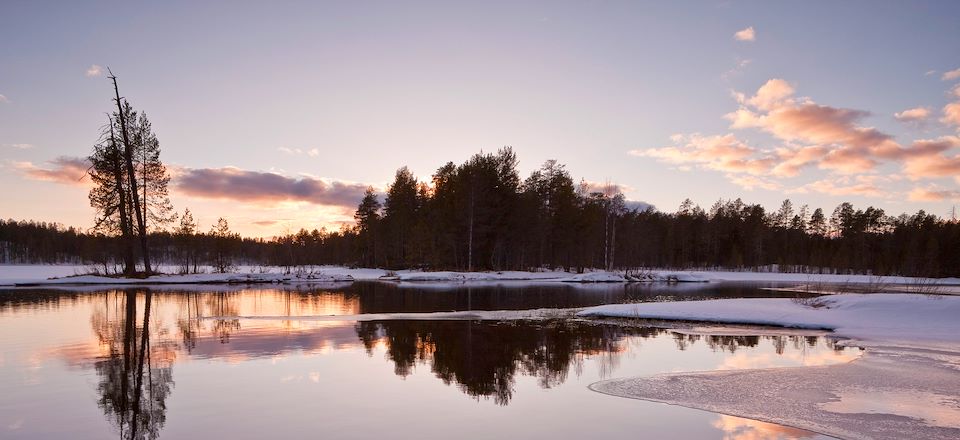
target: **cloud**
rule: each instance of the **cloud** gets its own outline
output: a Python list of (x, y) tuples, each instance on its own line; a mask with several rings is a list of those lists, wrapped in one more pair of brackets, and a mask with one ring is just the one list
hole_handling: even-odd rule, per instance
[(1, 94), (0, 95), (0, 103), (9, 103), (10, 101), (5, 95)]
[(928, 76), (930, 76), (938, 72), (936, 71), (938, 70), (929, 70), (923, 75)]
[(307, 150), (302, 149), (298, 148), (278, 147), (277, 150), (285, 154), (292, 155), (305, 155), (311, 157), (317, 157), (320, 153), (319, 149), (314, 148)]
[(818, 162), (819, 168), (842, 173), (858, 173), (872, 170), (883, 160), (898, 160), (914, 154), (896, 143), (891, 135), (872, 127), (862, 126), (861, 121), (871, 114), (862, 110), (835, 107), (819, 104), (808, 98), (796, 98), (792, 85), (781, 79), (771, 79), (757, 90), (757, 94), (748, 98), (741, 93), (735, 94), (741, 106), (735, 111), (727, 114), (725, 118), (731, 121), (731, 129), (755, 128), (769, 133), (781, 141), (811, 145), (827, 148), (823, 159)]
[(755, 37), (756, 37), (754, 28), (751, 26), (744, 29), (737, 31), (734, 35), (734, 39), (738, 41), (755, 41)]
[[(250, 171), (232, 167), (198, 169), (170, 166), (171, 186), (187, 196), (202, 198), (229, 200), (246, 203), (272, 205), (283, 201), (303, 202), (318, 205), (352, 208), (361, 200), (368, 185), (304, 176), (297, 178), (269, 172)], [(86, 158), (61, 156), (48, 162), (48, 166), (38, 166), (30, 162), (10, 162), (13, 167), (27, 178), (64, 184), (85, 186), (91, 184), (91, 180), (85, 177), (90, 165)]]
[(777, 190), (781, 188), (779, 184), (775, 182), (758, 177), (749, 175), (745, 175), (727, 174), (726, 176), (732, 183), (745, 189), (751, 191), (757, 188), (767, 190)]
[(8, 146), (12, 148), (19, 149), (30, 149), (34, 148), (34, 145), (27, 143), (17, 143), (15, 144), (5, 144)]
[[(827, 176), (818, 176), (816, 181), (790, 185), (794, 188), (786, 192), (815, 192), (840, 196), (855, 195), (873, 197), (889, 197), (893, 194), (904, 194), (884, 188), (904, 178), (912, 180), (953, 178), (960, 184), (960, 157), (954, 149), (960, 148), (960, 136), (945, 136), (935, 139), (920, 139), (903, 146), (890, 134), (863, 123), (870, 113), (866, 111), (819, 104), (810, 98), (797, 96), (795, 86), (783, 79), (775, 78), (767, 81), (751, 95), (734, 91), (732, 95), (738, 105), (737, 109), (724, 115), (733, 130), (757, 130), (772, 136), (775, 145), (769, 148), (746, 142), (733, 132), (721, 135), (675, 134), (670, 137), (673, 146), (631, 150), (630, 155), (649, 157), (686, 169), (693, 167), (723, 172), (729, 181), (747, 190), (760, 189), (781, 190), (786, 187), (780, 179), (798, 177), (807, 167), (827, 171)], [(932, 117), (932, 110), (924, 106), (897, 112), (894, 117), (903, 122), (920, 123)], [(958, 99), (944, 108), (944, 122), (960, 127), (960, 84), (949, 92)], [(883, 164), (897, 164), (903, 174), (886, 173), (882, 179), (874, 172)]]
[(950, 200), (955, 200), (960, 201), (960, 191), (957, 190), (941, 189), (935, 186), (929, 187), (916, 187), (911, 190), (908, 196), (909, 200), (914, 201), (936, 202)]
[(945, 72), (942, 74), (941, 79), (944, 81), (950, 81), (958, 79), (960, 79), (960, 68), (958, 68), (953, 70)]
[(627, 200), (623, 203), (628, 210), (642, 212), (650, 210), (656, 210), (655, 206), (646, 202), (640, 201), (631, 200)]
[(740, 74), (752, 63), (752, 59), (742, 59), (738, 58), (734, 67), (727, 71), (722, 74), (721, 78), (725, 80), (731, 77), (736, 76)]
[(738, 139), (732, 134), (709, 136), (703, 136), (696, 133), (691, 135), (676, 135), (672, 137), (673, 141), (684, 145), (629, 151), (632, 155), (659, 159), (668, 163), (681, 164), (695, 164), (708, 169), (730, 172), (754, 174), (760, 174), (769, 170), (774, 164), (774, 158), (764, 156), (756, 149), (747, 145)]
[(955, 148), (960, 148), (960, 137), (954, 136), (944, 136), (937, 139), (929, 140), (919, 140), (914, 142), (912, 150), (916, 152), (913, 156), (906, 159), (904, 169), (906, 175), (915, 180), (927, 178), (948, 177), (953, 177), (960, 183), (960, 155), (949, 156), (944, 153)]
[(954, 86), (950, 93), (956, 100), (947, 104), (943, 108), (943, 117), (939, 120), (943, 123), (949, 126), (956, 126), (959, 131), (960, 129), (960, 83), (959, 85)]
[(93, 64), (86, 70), (85, 75), (87, 77), (97, 77), (102, 76), (103, 72), (103, 68), (99, 65)]
[(349, 183), (309, 177), (294, 178), (274, 173), (250, 171), (232, 167), (209, 169), (182, 169), (175, 178), (174, 186), (183, 193), (193, 197), (232, 200), (241, 202), (270, 204), (287, 201), (303, 202), (320, 205), (328, 205), (353, 208), (362, 198), (368, 185), (356, 183)]
[(88, 169), (90, 164), (86, 158), (62, 156), (55, 159), (48, 161), (49, 167), (43, 168), (36, 165), (30, 162), (12, 162), (14, 168), (30, 178), (36, 180), (48, 181), (65, 184), (86, 186), (90, 184), (90, 179), (85, 178)]
[(914, 108), (908, 109), (894, 114), (894, 118), (900, 122), (909, 123), (922, 123), (926, 121), (932, 113), (930, 109), (925, 107), (916, 107)]
[(879, 184), (882, 179), (877, 176), (843, 176), (836, 178), (821, 179), (795, 189), (786, 191), (789, 193), (805, 193), (814, 192), (836, 196), (854, 196), (881, 197), (888, 194), (880, 188)]

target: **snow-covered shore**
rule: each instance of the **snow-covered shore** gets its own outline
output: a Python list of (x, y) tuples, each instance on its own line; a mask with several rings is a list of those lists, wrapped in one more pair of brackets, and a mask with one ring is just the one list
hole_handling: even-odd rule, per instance
[(815, 306), (806, 305), (789, 298), (748, 298), (695, 301), (604, 305), (585, 309), (577, 314), (581, 317), (610, 317), (697, 321), (733, 324), (749, 324), (832, 330), (835, 337), (847, 339), (858, 345), (874, 345), (906, 347), (922, 349), (944, 349), (960, 351), (960, 297), (911, 294), (845, 294), (822, 297), (812, 302)]
[[(761, 272), (652, 270), (637, 274), (620, 272), (590, 271), (581, 274), (561, 271), (537, 271), (460, 272), (444, 271), (428, 272), (408, 270), (393, 271), (371, 268), (350, 268), (339, 266), (317, 266), (291, 271), (283, 267), (238, 266), (234, 272), (223, 274), (158, 275), (145, 279), (128, 279), (84, 274), (92, 272), (91, 266), (51, 265), (0, 265), (0, 285), (90, 285), (151, 284), (307, 283), (344, 282), (367, 280), (378, 280), (413, 283), (522, 282), (618, 283), (641, 281), (666, 282), (695, 282), (720, 281), (787, 283), (873, 285), (921, 284), (926, 285), (960, 285), (960, 278), (947, 278), (934, 280), (905, 277), (881, 277), (862, 275), (813, 274)], [(175, 273), (176, 267), (159, 267), (160, 272)]]
[(606, 380), (590, 386), (596, 391), (617, 396), (661, 402), (798, 427), (844, 438), (864, 439), (871, 438), (960, 438), (960, 297), (907, 294), (846, 294), (819, 298), (806, 304), (782, 298), (725, 299), (702, 301), (608, 305), (586, 308), (576, 315), (582, 317), (609, 317), (772, 325), (795, 328), (833, 329), (832, 337), (842, 338), (841, 344), (867, 347), (864, 357), (847, 364), (822, 367), (676, 373), (646, 377)]

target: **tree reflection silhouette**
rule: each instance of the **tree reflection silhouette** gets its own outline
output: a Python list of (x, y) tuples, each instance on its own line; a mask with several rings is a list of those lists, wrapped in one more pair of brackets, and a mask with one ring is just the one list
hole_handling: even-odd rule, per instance
[[(151, 291), (126, 290), (104, 295), (104, 309), (95, 311), (90, 321), (101, 345), (107, 349), (107, 355), (95, 362), (95, 369), (100, 378), (97, 389), (99, 395), (98, 406), (103, 410), (109, 421), (117, 427), (122, 439), (156, 439), (166, 420), (166, 400), (173, 386), (172, 365), (175, 355), (170, 343), (151, 341), (151, 307), (153, 300)], [(138, 328), (137, 299), (141, 292), (144, 300), (142, 323)], [(160, 323), (153, 323), (158, 329)], [(117, 299), (122, 294), (123, 300)], [(120, 313), (120, 302), (123, 308)]]
[[(448, 385), (455, 384), (463, 393), (476, 398), (492, 398), (498, 405), (507, 405), (512, 400), (517, 375), (535, 377), (542, 388), (549, 388), (566, 381), (571, 368), (579, 375), (585, 356), (596, 356), (601, 377), (609, 377), (617, 367), (621, 353), (625, 352), (624, 341), (627, 337), (651, 338), (669, 332), (681, 351), (701, 340), (712, 350), (734, 353), (741, 347), (757, 347), (762, 340), (771, 340), (777, 355), (782, 354), (789, 341), (796, 347), (815, 346), (817, 339), (798, 336), (707, 335), (676, 333), (660, 328), (593, 324), (579, 321), (559, 320), (543, 323), (523, 321), (504, 322), (482, 321), (374, 321), (357, 323), (356, 330), (369, 355), (380, 342), (384, 344), (386, 358), (394, 363), (394, 373), (404, 377), (411, 374), (417, 364), (428, 365), (434, 375)], [(828, 347), (837, 349), (830, 340), (824, 340)]]
[[(432, 372), (446, 384), (456, 384), (461, 391), (473, 397), (492, 398), (497, 404), (506, 405), (511, 400), (517, 374), (536, 377), (541, 387), (548, 388), (566, 381), (571, 366), (578, 366), (583, 356), (601, 353), (612, 355), (599, 358), (601, 363), (615, 363), (623, 348), (619, 345), (624, 336), (643, 333), (651, 336), (665, 331), (658, 329), (636, 329), (628, 330), (614, 326), (604, 326), (565, 321), (547, 323), (464, 321), (378, 321), (358, 323), (356, 329), (359, 337), (370, 355), (378, 341), (384, 340), (386, 345), (386, 357), (394, 363), (394, 373), (403, 376), (410, 375), (416, 363), (429, 364)], [(602, 370), (612, 371), (612, 367), (602, 367)]]

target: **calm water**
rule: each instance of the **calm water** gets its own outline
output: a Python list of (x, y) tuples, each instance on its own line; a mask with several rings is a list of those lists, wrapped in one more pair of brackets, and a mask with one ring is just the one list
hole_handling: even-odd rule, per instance
[(589, 391), (586, 386), (601, 379), (676, 371), (811, 365), (850, 361), (860, 351), (835, 348), (826, 338), (786, 336), (687, 336), (652, 328), (626, 328), (582, 322), (400, 321), (318, 321), (300, 317), (322, 315), (586, 306), (613, 302), (739, 296), (771, 296), (756, 286), (715, 284), (694, 286), (536, 286), (506, 285), (429, 287), (358, 283), (335, 288), (281, 289), (116, 290), (80, 292), (25, 290), (0, 291), (0, 438), (173, 438), (286, 438), (303, 436), (337, 438), (577, 438), (592, 437), (744, 439), (821, 438), (801, 430), (672, 406), (606, 396)]

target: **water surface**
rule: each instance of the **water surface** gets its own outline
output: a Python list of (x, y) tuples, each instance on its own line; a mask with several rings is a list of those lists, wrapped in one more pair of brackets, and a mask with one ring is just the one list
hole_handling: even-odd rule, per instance
[[(608, 378), (680, 371), (810, 365), (850, 361), (860, 350), (840, 349), (824, 338), (793, 336), (724, 336), (684, 335), (654, 328), (630, 328), (579, 321), (322, 321), (297, 319), (302, 316), (586, 306), (614, 302), (740, 296), (776, 296), (751, 285), (655, 286), (528, 286), (505, 284), (470, 286), (385, 285), (378, 283), (356, 283), (348, 286), (289, 289), (180, 288), (73, 291), (0, 290), (0, 438), (242, 438), (320, 436), (335, 438), (547, 438), (622, 437), (731, 439), (819, 438), (816, 433), (668, 405), (611, 397), (587, 390), (589, 383)], [(274, 316), (282, 319), (243, 319), (236, 316)]]

